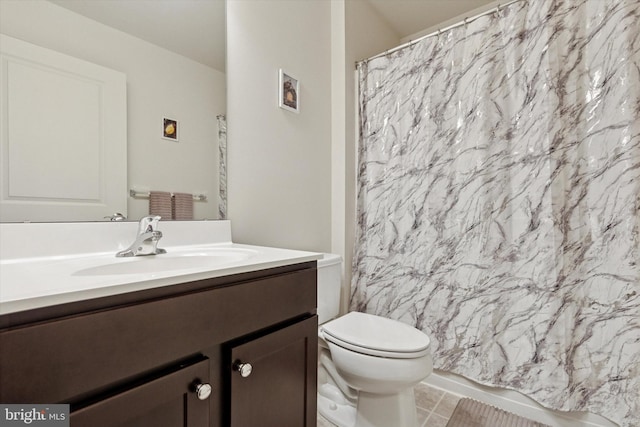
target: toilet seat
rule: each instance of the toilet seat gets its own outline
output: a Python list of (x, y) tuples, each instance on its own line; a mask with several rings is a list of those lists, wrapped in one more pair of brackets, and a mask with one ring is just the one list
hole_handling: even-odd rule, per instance
[(407, 358), (418, 358), (428, 354), (430, 341), (427, 335), (413, 327), (398, 321), (360, 312), (351, 312), (327, 323), (321, 327), (321, 332), (326, 340), (344, 348), (360, 353), (373, 356), (402, 359)]

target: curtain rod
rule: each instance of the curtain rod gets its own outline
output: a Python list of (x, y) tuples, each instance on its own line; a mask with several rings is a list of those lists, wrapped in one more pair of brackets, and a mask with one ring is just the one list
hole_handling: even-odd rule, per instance
[(461, 21), (446, 27), (420, 37), (414, 40), (412, 40), (376, 55), (367, 59), (361, 60), (356, 63), (357, 67), (359, 67), (361, 63), (385, 56), (396, 51), (409, 47), (427, 38), (440, 34), (445, 31), (470, 23), (481, 17), (501, 10), (505, 7), (523, 0), (513, 0), (506, 3), (497, 5), (497, 7), (493, 7), (486, 11), (477, 14), (471, 17), (466, 17)]

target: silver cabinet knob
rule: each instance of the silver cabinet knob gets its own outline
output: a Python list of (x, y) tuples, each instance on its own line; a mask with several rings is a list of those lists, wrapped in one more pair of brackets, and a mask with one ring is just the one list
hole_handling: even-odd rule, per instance
[(200, 383), (202, 384), (197, 384), (195, 387), (195, 391), (199, 400), (205, 400), (211, 395), (212, 389), (211, 385), (207, 383)]
[(244, 363), (240, 361), (235, 361), (233, 367), (234, 370), (239, 372), (241, 376), (245, 378), (249, 376), (251, 374), (252, 370), (252, 365), (249, 363)]

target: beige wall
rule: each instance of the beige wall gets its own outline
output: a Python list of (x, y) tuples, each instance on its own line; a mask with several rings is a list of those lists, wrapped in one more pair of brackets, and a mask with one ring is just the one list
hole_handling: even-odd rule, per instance
[[(221, 72), (89, 19), (47, 1), (37, 0), (0, 0), (0, 31), (4, 34), (125, 73), (127, 77), (128, 178), (129, 186), (142, 190), (205, 192), (209, 197), (209, 203), (195, 203), (195, 218), (217, 218), (218, 159), (216, 115), (226, 113), (225, 75)], [(161, 122), (163, 114), (179, 119), (181, 128), (178, 143), (161, 139)], [(129, 199), (129, 217), (137, 219), (148, 213), (148, 201)]]
[[(330, 1), (229, 0), (227, 6), (228, 142), (228, 213), (232, 224), (233, 238), (236, 242), (318, 251), (329, 251), (331, 246), (331, 90)], [(286, 70), (300, 80), (300, 113), (296, 114), (279, 108), (277, 102), (278, 68)]]
[[(278, 1), (230, 0), (227, 7), (227, 39), (229, 174), (229, 217), (232, 223), (234, 240), (238, 242), (338, 253), (345, 259), (345, 296), (342, 304), (346, 307), (355, 219), (355, 62), (400, 44), (399, 38), (366, 2), (343, 0)], [(292, 114), (277, 107), (277, 71), (282, 66), (301, 80), (301, 114)]]

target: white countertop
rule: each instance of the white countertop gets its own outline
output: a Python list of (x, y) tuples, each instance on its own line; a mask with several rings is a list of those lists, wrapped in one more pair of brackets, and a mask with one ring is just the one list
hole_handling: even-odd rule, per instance
[[(312, 252), (238, 244), (230, 241), (230, 226), (228, 221), (216, 221), (200, 222), (195, 221), (186, 223), (161, 223), (160, 229), (165, 235), (158, 246), (167, 250), (167, 257), (185, 256), (190, 257), (188, 265), (181, 263), (170, 269), (156, 268), (168, 259), (161, 255), (142, 257), (116, 258), (115, 253), (129, 245), (135, 236), (135, 227), (116, 224), (95, 223), (95, 227), (84, 223), (68, 224), (1, 224), (0, 244), (0, 315), (66, 303), (114, 295), (205, 279), (260, 270), (321, 259), (323, 254)], [(92, 251), (84, 250), (78, 242), (87, 232)], [(214, 258), (196, 258), (211, 253), (241, 254), (236, 256)], [(30, 251), (25, 246), (34, 241), (39, 243), (38, 248)], [(134, 271), (128, 271), (126, 263), (136, 263)], [(111, 249), (105, 251), (101, 244), (104, 239)], [(168, 239), (172, 232), (181, 234)], [(125, 267), (124, 273), (118, 270), (121, 266)], [(103, 239), (98, 236), (105, 232)]]

